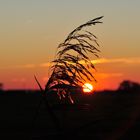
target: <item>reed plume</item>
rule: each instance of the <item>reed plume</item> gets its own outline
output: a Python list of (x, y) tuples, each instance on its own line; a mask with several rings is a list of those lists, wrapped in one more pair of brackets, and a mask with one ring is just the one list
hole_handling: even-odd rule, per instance
[(99, 45), (97, 41), (97, 37), (94, 34), (87, 30), (85, 30), (86, 27), (94, 25), (98, 23), (102, 23), (100, 20), (104, 17), (100, 17), (96, 18), (87, 22), (86, 23), (79, 26), (70, 33), (67, 37), (62, 43), (58, 45), (57, 50), (56, 58), (52, 61), (53, 65), (51, 66), (51, 70), (52, 72), (47, 83), (46, 82), (45, 92), (47, 93), (48, 91), (55, 90), (59, 96), (61, 98), (60, 99), (67, 96), (72, 104), (73, 102), (69, 92), (72, 87), (81, 87), (87, 80), (90, 81), (96, 81), (95, 77), (91, 71), (96, 69), (95, 68), (95, 67), (88, 56), (89, 52), (90, 53), (96, 57), (99, 57)]

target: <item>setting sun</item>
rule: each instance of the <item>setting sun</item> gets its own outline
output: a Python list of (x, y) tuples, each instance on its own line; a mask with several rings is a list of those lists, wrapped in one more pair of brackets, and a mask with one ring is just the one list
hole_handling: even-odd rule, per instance
[(92, 91), (93, 90), (93, 86), (89, 83), (85, 83), (83, 86), (83, 91), (87, 93)]

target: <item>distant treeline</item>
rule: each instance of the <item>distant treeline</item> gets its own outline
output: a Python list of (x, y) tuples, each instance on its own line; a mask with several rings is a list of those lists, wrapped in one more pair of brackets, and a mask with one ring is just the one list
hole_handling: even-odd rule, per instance
[(128, 80), (124, 80), (126, 81), (121, 82), (119, 87), (118, 90), (125, 91), (134, 91), (135, 92), (140, 91), (140, 84), (139, 83)]
[[(126, 80), (122, 81), (118, 87), (119, 88), (113, 91), (122, 91), (127, 92), (125, 91), (130, 92), (140, 92), (140, 83), (134, 82), (129, 80)], [(8, 93), (16, 93), (14, 92), (18, 93), (16, 92), (20, 93), (19, 92), (24, 94), (25, 93), (38, 93), (41, 91), (39, 90), (23, 90), (25, 89), (21, 90), (15, 90), (17, 89), (13, 90), (4, 90)], [(81, 88), (76, 88), (72, 87), (71, 89), (71, 93), (75, 93), (73, 94), (77, 93), (81, 93), (82, 92), (82, 88), (80, 89)], [(2, 82), (1, 84), (0, 82), (0, 92), (3, 92), (4, 91), (3, 86)], [(56, 92), (54, 91), (50, 92), (52, 93)], [(110, 91), (112, 91), (111, 89)]]

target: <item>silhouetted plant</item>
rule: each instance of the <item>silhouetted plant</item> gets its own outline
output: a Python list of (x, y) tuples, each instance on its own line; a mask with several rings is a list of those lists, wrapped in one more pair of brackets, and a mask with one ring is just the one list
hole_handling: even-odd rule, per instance
[(81, 25), (72, 31), (67, 37), (61, 44), (60, 43), (57, 49), (58, 49), (55, 60), (51, 62), (53, 62), (53, 64), (50, 69), (52, 72), (47, 83), (46, 82), (45, 92), (42, 88), (35, 75), (35, 79), (41, 90), (42, 95), (43, 99), (40, 100), (37, 111), (33, 120), (33, 126), (36, 119), (35, 119), (38, 114), (40, 106), (41, 106), (42, 100), (44, 100), (46, 108), (50, 116), (55, 125), (56, 128), (59, 132), (60, 124), (59, 120), (58, 118), (54, 112), (51, 105), (46, 97), (47, 94), (52, 91), (56, 91), (57, 94), (59, 98), (66, 102), (74, 103), (73, 99), (71, 97), (70, 93), (71, 88), (81, 88), (81, 87), (85, 82), (90, 81), (96, 81), (96, 80), (93, 75), (92, 70), (96, 70), (93, 64), (88, 56), (89, 53), (93, 54), (96, 57), (98, 57), (98, 53), (101, 51), (98, 49), (99, 45), (97, 42), (97, 37), (89, 31), (85, 30), (83, 30), (83, 28), (94, 25), (98, 23), (103, 23), (99, 20), (103, 17), (99, 17), (89, 21), (86, 23)]
[(80, 86), (84, 84), (84, 82), (96, 80), (91, 71), (96, 69), (95, 68), (95, 67), (88, 56), (88, 52), (92, 54), (96, 57), (98, 57), (98, 52), (100, 52), (99, 48), (98, 50), (99, 45), (97, 42), (97, 37), (89, 31), (85, 30), (83, 30), (83, 28), (94, 25), (98, 23), (103, 23), (99, 20), (103, 18), (102, 17), (98, 17), (83, 24), (78, 27), (71, 32), (64, 41), (60, 44), (59, 45), (57, 49), (58, 49), (55, 60), (53, 61), (53, 65), (51, 69), (52, 72), (46, 85), (45, 90), (46, 93), (52, 90), (55, 90), (61, 99), (67, 97), (69, 98), (71, 103), (73, 103), (73, 101), (70, 95), (70, 89), (73, 87), (82, 87)]
[(121, 82), (119, 88), (118, 87), (119, 90), (128, 91), (139, 91), (140, 89), (140, 84), (129, 80), (124, 80), (126, 81)]
[(3, 91), (3, 83), (0, 83), (0, 91)]

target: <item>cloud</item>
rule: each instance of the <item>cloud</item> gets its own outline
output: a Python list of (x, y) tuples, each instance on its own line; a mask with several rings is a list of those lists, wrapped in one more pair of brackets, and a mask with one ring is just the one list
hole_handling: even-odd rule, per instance
[(24, 78), (14, 78), (10, 81), (15, 82), (25, 82), (27, 80)]
[(96, 77), (98, 77), (102, 79), (113, 77), (122, 77), (123, 75), (123, 73), (98, 73), (97, 72)]
[(30, 69), (31, 68), (35, 68), (37, 66), (34, 64), (25, 64), (23, 65), (17, 65), (10, 67), (13, 68), (18, 68), (18, 69), (22, 68), (26, 68)]
[[(99, 64), (114, 63), (118, 63), (133, 64), (140, 64), (140, 57), (134, 57), (130, 58), (104, 58), (93, 60), (90, 61), (94, 64)], [(41, 67), (49, 67), (53, 64), (49, 62), (46, 62), (39, 65)], [(84, 61), (80, 61), (81, 64), (85, 64), (85, 62)]]
[(91, 60), (93, 64), (97, 64), (108, 63), (119, 63), (132, 64), (140, 64), (140, 57), (133, 57), (131, 58), (103, 58), (95, 60)]
[[(140, 57), (131, 57), (133, 58), (129, 57), (131, 58), (104, 58), (93, 60), (90, 61), (94, 64), (101, 64), (118, 63), (123, 64), (121, 63), (128, 64), (140, 64)], [(28, 69), (33, 68), (40, 67), (44, 68), (49, 67), (53, 64), (49, 62), (43, 62), (45, 63), (41, 63), (37, 65), (35, 64), (28, 64), (20, 65), (10, 66), (0, 67), (0, 69), (19, 69), (24, 68)], [(82, 64), (86, 63), (84, 61), (80, 61), (81, 65)]]
[(26, 64), (22, 65), (16, 65), (8, 66), (0, 67), (0, 69), (20, 69), (27, 68), (28, 69), (38, 67), (34, 64)]
[(49, 67), (53, 64), (49, 62), (46, 62), (39, 65), (41, 67)]

